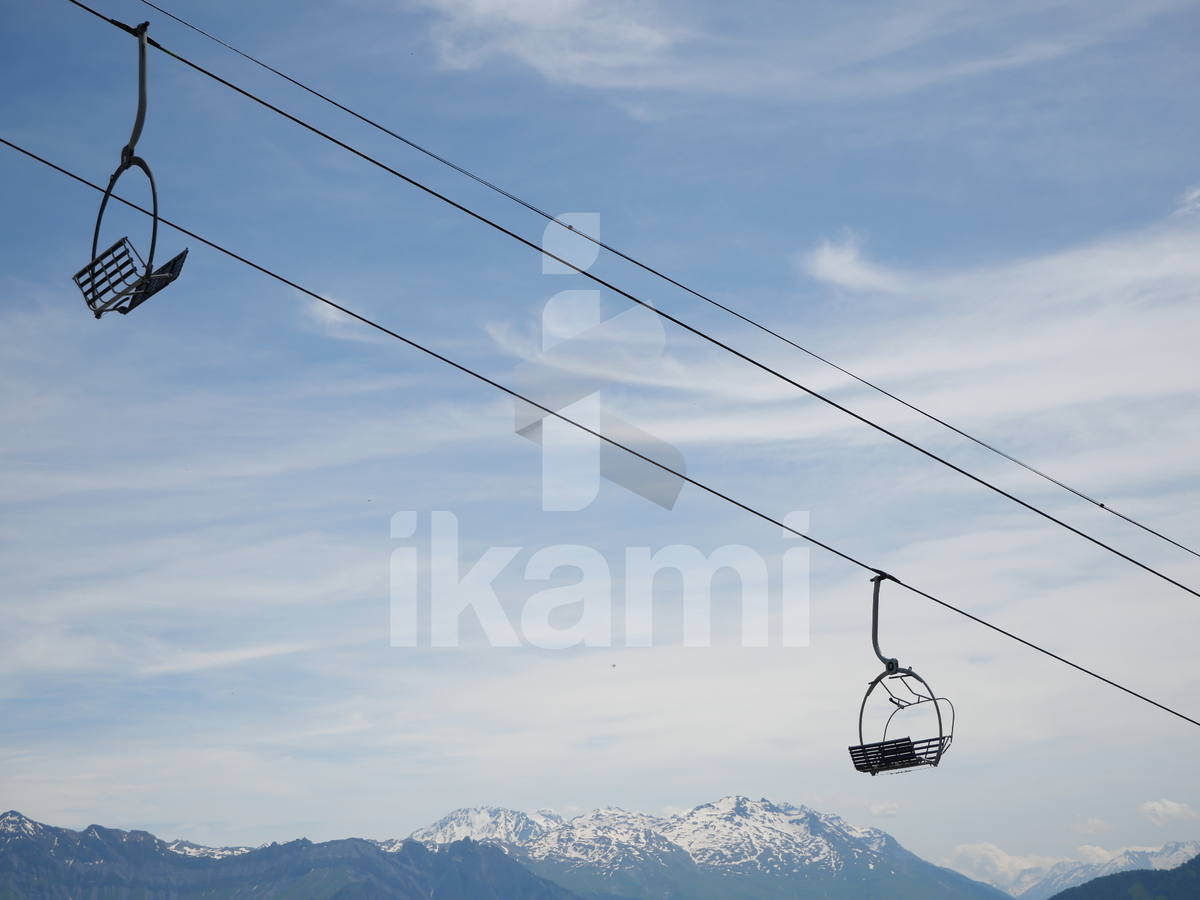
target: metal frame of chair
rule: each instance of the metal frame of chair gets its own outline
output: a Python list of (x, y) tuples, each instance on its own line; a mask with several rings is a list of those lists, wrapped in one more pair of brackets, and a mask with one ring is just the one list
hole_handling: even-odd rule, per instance
[[(921, 766), (937, 766), (952, 742), (954, 726), (954, 708), (948, 699), (936, 696), (925, 680), (910, 668), (901, 667), (897, 659), (884, 656), (880, 649), (878, 637), (880, 585), (885, 580), (893, 580), (886, 573), (878, 572), (873, 581), (872, 641), (875, 654), (886, 667), (869, 685), (860, 707), (859, 720), (859, 745), (848, 748), (856, 770), (874, 775), (884, 772), (902, 771)], [(938, 723), (938, 736), (915, 741), (910, 737), (887, 739), (888, 729), (897, 713), (924, 703), (933, 703)], [(895, 707), (884, 726), (882, 740), (868, 743), (864, 737), (864, 718), (868, 701), (879, 685), (887, 693), (888, 699)], [(947, 732), (942, 714), (942, 703), (950, 707), (949, 732)], [(907, 697), (897, 693), (888, 685), (889, 681), (898, 683), (909, 693)], [(909, 678), (920, 686), (915, 690)]]
[[(134, 152), (141, 134), (146, 114), (147, 29), (150, 23), (144, 22), (133, 31), (139, 42), (139, 101), (137, 115), (130, 140), (122, 150), (120, 165), (111, 177), (100, 206), (93, 237), (92, 260), (73, 277), (97, 320), (106, 313), (114, 311), (126, 314), (178, 278), (188, 252), (187, 248), (155, 272), (153, 267), (159, 221), (156, 185), (149, 165)], [(152, 195), (152, 235), (149, 253), (145, 264), (127, 237), (123, 237), (102, 253), (97, 254), (100, 229), (105, 210), (116, 183), (124, 172), (133, 167), (141, 169), (149, 179)]]

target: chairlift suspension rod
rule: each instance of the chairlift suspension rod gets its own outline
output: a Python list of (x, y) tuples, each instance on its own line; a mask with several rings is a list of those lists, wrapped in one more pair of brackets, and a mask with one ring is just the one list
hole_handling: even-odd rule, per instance
[(885, 573), (875, 570), (878, 574), (872, 580), (873, 584), (872, 639), (874, 651), (885, 667), (888, 674), (894, 674), (899, 668), (898, 659), (885, 657), (881, 651), (878, 637), (879, 617), (880, 583), (885, 580), (896, 580)]
[(139, 88), (138, 109), (131, 137), (126, 147), (122, 149), (121, 162), (122, 166), (126, 166), (134, 156), (137, 142), (141, 135), (145, 120), (147, 105), (147, 30), (149, 26), (149, 21), (140, 24), (135, 30), (139, 43)]

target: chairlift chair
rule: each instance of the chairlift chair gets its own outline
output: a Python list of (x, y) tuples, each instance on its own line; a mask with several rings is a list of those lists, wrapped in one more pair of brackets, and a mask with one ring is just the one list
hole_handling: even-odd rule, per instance
[[(135, 154), (135, 148), (143, 127), (146, 113), (146, 54), (148, 21), (132, 30), (139, 42), (139, 106), (132, 134), (128, 144), (122, 149), (120, 165), (111, 177), (101, 203), (93, 237), (92, 260), (73, 277), (97, 319), (107, 312), (126, 314), (174, 281), (179, 275), (187, 255), (187, 249), (155, 271), (153, 267), (159, 222), (157, 193), (153, 175), (147, 163)], [(100, 227), (107, 204), (117, 181), (124, 172), (133, 167), (139, 168), (147, 175), (152, 191), (152, 235), (148, 256), (144, 262), (127, 237), (123, 237), (102, 253), (97, 255)]]
[[(937, 766), (953, 739), (954, 709), (949, 700), (935, 695), (925, 680), (910, 668), (901, 667), (897, 659), (885, 657), (880, 650), (878, 636), (880, 583), (891, 577), (880, 571), (873, 580), (872, 640), (875, 654), (886, 667), (869, 685), (860, 707), (859, 724), (859, 745), (848, 748), (856, 770), (874, 775), (884, 772), (901, 771), (921, 766)], [(910, 737), (888, 739), (888, 730), (896, 716), (906, 710), (928, 703), (933, 703), (938, 725), (937, 737), (914, 740)], [(882, 687), (894, 709), (886, 720), (880, 740), (868, 743), (864, 737), (864, 719), (868, 701), (877, 687)], [(942, 708), (943, 703), (949, 708), (949, 727), (947, 731)]]

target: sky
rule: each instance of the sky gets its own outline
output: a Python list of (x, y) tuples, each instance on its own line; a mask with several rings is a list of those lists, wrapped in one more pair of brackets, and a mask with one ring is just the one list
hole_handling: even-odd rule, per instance
[[(583, 469), (554, 469), (555, 445), (515, 433), (511, 396), (162, 225), (156, 261), (190, 248), (181, 278), (128, 316), (92, 317), (71, 278), (88, 260), (99, 194), (0, 145), (0, 487), (0, 806), (64, 828), (99, 824), (213, 845), (403, 836), (460, 806), (487, 805), (575, 814), (606, 805), (664, 815), (735, 793), (805, 805), (887, 831), (920, 856), (974, 872), (1200, 839), (1199, 728), (896, 586), (883, 585), (880, 644), (955, 704), (955, 741), (938, 768), (872, 779), (850, 765), (863, 691), (881, 667), (870, 646), (871, 573), (813, 546), (802, 586), (782, 587), (785, 554), (801, 540), (690, 483), (669, 509), (594, 473), (595, 439), (578, 441)], [(1181, 544), (1200, 550), (1200, 378), (1193, 344), (1200, 325), (1200, 5), (1194, 2), (635, 3), (582, 0), (359, 0), (237, 3), (163, 0), (164, 8), (553, 215), (586, 214), (604, 242)], [(163, 216), (506, 387), (517, 384), (520, 363), (634, 307), (611, 288), (546, 306), (559, 292), (597, 290), (583, 275), (544, 273), (545, 219), (292, 86), (136, 0), (97, 0), (104, 15), (149, 28), (159, 42), (525, 238), (527, 246), (152, 50), (147, 121), (137, 149), (153, 169)], [(807, 511), (809, 536), (1193, 718), (1200, 718), (1200, 600), (667, 320), (640, 360), (576, 408), (584, 416), (602, 408), (676, 450), (692, 478), (775, 520)], [(0, 2), (0, 136), (102, 185), (117, 164), (137, 107), (134, 39), (63, 0)], [(1200, 561), (603, 249), (586, 271), (1197, 591)], [(626, 617), (629, 561), (679, 544), (708, 555), (739, 545), (768, 572), (767, 647), (743, 645), (740, 575), (724, 567), (712, 577), (708, 645), (686, 646), (680, 572), (653, 576), (653, 646), (630, 646)], [(457, 521), (461, 578), (502, 563), (483, 602), (457, 617), (457, 647), (433, 644), (435, 531)], [(392, 646), (392, 599), (407, 584), (398, 552), (416, 561), (415, 646)], [(102, 233), (146, 251), (147, 220), (112, 207)], [(783, 609), (808, 590), (808, 646), (784, 646)], [(542, 470), (586, 488), (575, 508), (556, 508)], [(519, 646), (501, 646), (474, 609), (506, 621)], [(118, 191), (138, 203), (150, 193), (134, 171)]]

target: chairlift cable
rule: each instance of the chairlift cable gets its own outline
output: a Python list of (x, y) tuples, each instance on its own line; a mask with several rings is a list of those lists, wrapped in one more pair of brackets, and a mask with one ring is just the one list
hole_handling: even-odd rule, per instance
[[(659, 270), (574, 227), (576, 234), (626, 261), (777, 339), (945, 428), (1138, 528), (1194, 556), (1200, 557), (1200, 553), (1023, 461), (909, 402), (734, 309), (680, 282)], [(551, 214), (358, 112), (228, 43), (148, 0), (140, 0), (146, 5), (320, 99), (544, 218), (556, 222), (556, 217)]]
[[(599, 277), (548, 251), (513, 231), (384, 163), (189, 60), (169, 50), (153, 39), (147, 38), (147, 42), (193, 69), (351, 153), (541, 254), (549, 257), (574, 270), (593, 282), (647, 309), (698, 337), (811, 396), (1009, 500), (1192, 595), (1200, 599), (1200, 592), (1073, 526), (1051, 514), (924, 448), (758, 360)], [(132, 35), (136, 30), (125, 24), (108, 18), (77, 0), (68, 1)]]
[[(251, 260), (165, 218), (159, 217), (162, 223), (191, 238), (367, 325), (518, 400), (522, 401), (646, 462), (770, 524), (778, 527), (862, 569), (887, 578), (912, 592), (1108, 685), (1199, 727), (1199, 721), (993, 624), (930, 594), (798, 530), (721, 491), (646, 456), (621, 443), (525, 397), (516, 391), (442, 354), (367, 318)], [(101, 193), (104, 189), (82, 177), (0, 136), (1, 143)], [(146, 209), (114, 194), (113, 197), (128, 207), (146, 215), (152, 215)]]

